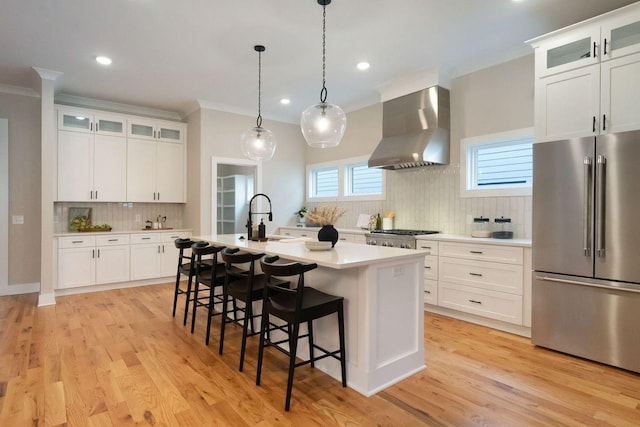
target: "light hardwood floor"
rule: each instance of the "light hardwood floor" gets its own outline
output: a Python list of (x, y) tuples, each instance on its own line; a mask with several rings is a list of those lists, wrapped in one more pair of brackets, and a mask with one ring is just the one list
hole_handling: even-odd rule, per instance
[(217, 355), (219, 319), (214, 320), (214, 332), (209, 348), (204, 345), (205, 316), (199, 316), (195, 335), (182, 325), (180, 311), (175, 319), (171, 317), (172, 284), (58, 297), (56, 306), (36, 308), (37, 294), (0, 297), (0, 426), (117, 426), (140, 425), (204, 426), (331, 426), (335, 425), (436, 426), (556, 426), (561, 425), (640, 426), (640, 375), (535, 347), (527, 339), (437, 315), (425, 314), (425, 348), (427, 369), (368, 399), (308, 365), (297, 370), (290, 413), (283, 410), (287, 365), (283, 354), (267, 350), (262, 386), (255, 386), (255, 357), (258, 341), (250, 339), (244, 373), (237, 372), (240, 328), (232, 326), (225, 337), (225, 355)]

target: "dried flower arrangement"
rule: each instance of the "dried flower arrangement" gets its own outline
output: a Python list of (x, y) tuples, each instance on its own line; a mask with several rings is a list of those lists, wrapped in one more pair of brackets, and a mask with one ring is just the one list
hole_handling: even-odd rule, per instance
[(324, 206), (319, 209), (318, 208), (314, 208), (306, 213), (305, 216), (310, 222), (322, 226), (335, 224), (338, 219), (343, 216), (347, 209), (341, 209), (336, 206)]

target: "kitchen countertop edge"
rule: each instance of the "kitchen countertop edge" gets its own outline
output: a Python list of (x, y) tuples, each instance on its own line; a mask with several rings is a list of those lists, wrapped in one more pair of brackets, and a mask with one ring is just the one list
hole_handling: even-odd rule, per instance
[(477, 238), (463, 235), (445, 234), (432, 234), (430, 235), (426, 235), (416, 236), (417, 240), (446, 241), (464, 243), (476, 243), (505, 246), (511, 246), (531, 248), (532, 244), (531, 239), (505, 239), (483, 238)]
[(141, 229), (137, 230), (119, 230), (88, 232), (68, 232), (54, 233), (53, 237), (59, 237), (80, 236), (87, 235), (85, 236), (106, 235), (129, 234), (150, 233), (162, 233), (167, 232), (172, 233), (176, 232), (178, 233), (187, 232), (191, 233), (193, 229), (184, 228), (176, 228), (172, 229), (155, 229), (145, 230)]

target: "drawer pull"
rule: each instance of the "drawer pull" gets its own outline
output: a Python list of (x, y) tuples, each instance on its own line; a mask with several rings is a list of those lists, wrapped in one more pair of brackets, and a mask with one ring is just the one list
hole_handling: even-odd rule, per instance
[(72, 245), (73, 244), (83, 243), (85, 241), (72, 241)]
[(427, 291), (429, 290), (425, 291), (426, 292), (424, 293), (431, 294), (431, 291)]
[(470, 250), (472, 251), (468, 251), (472, 254), (483, 254), (483, 252), (481, 251), (476, 251)]
[(116, 242), (120, 239), (108, 239), (109, 242)]
[(469, 275), (478, 277), (482, 277), (483, 275), (479, 273), (474, 273), (470, 272)]
[(424, 266), (425, 269), (430, 269), (433, 267), (429, 266)]
[(476, 304), (480, 304), (481, 306), (482, 302), (481, 301), (475, 300), (470, 299), (469, 302)]
[(145, 237), (141, 238), (141, 240), (149, 240), (152, 238), (148, 237)]
[(421, 249), (432, 249), (432, 247), (430, 246), (420, 246)]

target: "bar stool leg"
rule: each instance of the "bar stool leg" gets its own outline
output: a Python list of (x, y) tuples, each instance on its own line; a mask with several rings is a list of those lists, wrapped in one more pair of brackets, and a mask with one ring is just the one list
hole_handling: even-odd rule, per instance
[(310, 360), (310, 364), (311, 368), (315, 368), (314, 347), (313, 337), (313, 333), (312, 320), (307, 321), (308, 329), (309, 350)]
[(196, 317), (196, 310), (198, 303), (199, 287), (199, 283), (196, 279), (195, 283), (195, 287), (193, 293), (193, 301), (192, 318), (191, 331), (192, 335), (194, 333)]
[[(228, 307), (228, 294), (226, 288), (226, 284), (223, 291), (223, 310), (221, 322), (220, 342), (219, 345), (219, 354), (222, 355), (223, 353), (224, 336), (225, 332), (226, 322), (228, 310), (227, 305)], [(211, 320), (211, 312), (209, 318)], [(208, 336), (207, 338), (207, 346), (208, 344)]]
[(264, 349), (265, 338), (265, 334), (268, 331), (267, 326), (269, 323), (269, 314), (263, 311), (262, 316), (261, 323), (261, 327), (259, 349), (256, 376), (256, 385), (260, 385), (262, 365)]
[(339, 330), (340, 352), (341, 371), (342, 379), (342, 386), (345, 387), (347, 386), (346, 375), (346, 355), (345, 350), (346, 348), (345, 341), (344, 320), (343, 305), (341, 303), (337, 313), (338, 315)]
[(185, 326), (187, 322), (189, 304), (192, 293), (193, 276), (192, 272), (190, 272), (188, 280), (186, 295), (185, 308), (184, 313), (183, 326)]
[[(246, 348), (246, 344), (248, 332), (248, 321), (253, 325), (253, 319), (252, 304), (249, 300), (245, 305), (245, 315), (243, 325), (243, 333), (242, 338), (240, 358), (239, 371), (242, 372), (243, 370), (244, 359)], [(252, 325), (252, 331), (254, 330)]]
[(208, 309), (207, 313), (208, 317), (207, 321), (206, 336), (205, 340), (207, 347), (209, 344), (210, 338), (211, 324), (211, 320), (213, 312), (214, 306), (214, 290), (213, 286), (210, 290), (209, 299)]
[(174, 292), (174, 297), (173, 306), (172, 317), (175, 317), (177, 304), (178, 296), (180, 289), (180, 275), (181, 277), (180, 270), (180, 262), (178, 265), (177, 271), (176, 282)]
[(294, 376), (295, 366), (295, 362), (297, 350), (297, 344), (300, 325), (297, 321), (293, 327), (293, 333), (290, 337), (290, 353), (289, 368), (287, 388), (286, 396), (285, 411), (289, 411), (290, 407), (290, 403)]

